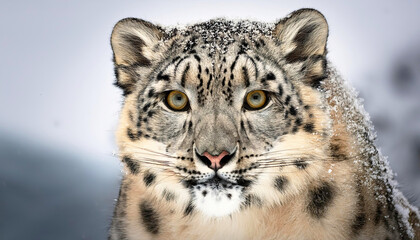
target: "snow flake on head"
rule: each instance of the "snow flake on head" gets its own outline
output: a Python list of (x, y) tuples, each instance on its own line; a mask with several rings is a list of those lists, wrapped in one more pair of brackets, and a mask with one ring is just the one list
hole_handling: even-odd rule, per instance
[(248, 38), (249, 40), (253, 41), (262, 36), (270, 38), (272, 37), (272, 32), (274, 28), (274, 24), (257, 22), (245, 20), (240, 21), (236, 21), (221, 19), (214, 19), (202, 23), (181, 27), (166, 28), (167, 37), (163, 40), (166, 40), (178, 35), (186, 37), (192, 36), (188, 42), (186, 43), (185, 50), (190, 50), (192, 47), (197, 45), (200, 40), (209, 48), (210, 55), (218, 52), (222, 54), (226, 53), (228, 46), (239, 39), (244, 39)]

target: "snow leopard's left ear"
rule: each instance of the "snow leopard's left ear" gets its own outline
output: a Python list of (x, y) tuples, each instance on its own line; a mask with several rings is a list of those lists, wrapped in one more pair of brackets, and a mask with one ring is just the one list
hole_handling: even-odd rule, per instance
[(324, 16), (316, 10), (312, 9), (301, 9), (292, 13), (287, 17), (279, 22), (276, 26), (274, 32), (274, 36), (280, 40), (280, 45), (281, 51), (287, 63), (296, 63), (303, 62), (303, 69), (305, 72), (305, 81), (309, 84), (315, 86), (319, 84), (319, 81), (326, 77), (326, 61), (325, 57), (326, 53), (326, 45), (328, 34), (328, 25)]
[(115, 26), (112, 32), (111, 39), (111, 44), (114, 55), (115, 71), (117, 79), (116, 85), (120, 87), (124, 90), (124, 95), (131, 93), (137, 80), (134, 72), (133, 71), (133, 67), (150, 67), (156, 54), (153, 50), (154, 47), (164, 35), (164, 31), (158, 26), (144, 20), (133, 18), (126, 18), (119, 21)]

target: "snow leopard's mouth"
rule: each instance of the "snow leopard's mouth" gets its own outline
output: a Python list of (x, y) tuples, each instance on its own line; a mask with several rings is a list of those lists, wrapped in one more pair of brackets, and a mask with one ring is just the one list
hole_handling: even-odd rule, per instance
[(222, 179), (216, 175), (214, 177), (204, 182), (195, 184), (190, 186), (190, 190), (192, 195), (193, 205), (204, 214), (211, 217), (220, 217), (228, 215), (233, 213), (239, 210), (244, 201), (243, 195), (245, 187), (238, 184), (227, 181)]
[(195, 185), (198, 186), (202, 185), (204, 186), (208, 186), (216, 189), (220, 189), (233, 188), (234, 186), (238, 186), (239, 184), (220, 178), (217, 174), (212, 178), (202, 182), (199, 182)]
[(213, 177), (203, 180), (198, 181), (190, 180), (185, 181), (186, 185), (190, 188), (197, 188), (208, 187), (217, 190), (227, 189), (240, 188), (245, 188), (249, 186), (252, 182), (243, 178), (239, 178), (239, 179), (235, 181), (223, 178), (216, 173), (215, 173)]

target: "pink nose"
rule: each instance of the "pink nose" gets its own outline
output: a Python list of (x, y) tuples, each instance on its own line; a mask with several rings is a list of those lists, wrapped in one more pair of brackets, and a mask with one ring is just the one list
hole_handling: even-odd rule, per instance
[(208, 159), (209, 159), (211, 163), (210, 167), (213, 169), (217, 169), (221, 168), (220, 162), (222, 158), (230, 154), (226, 151), (221, 152), (218, 156), (214, 156), (208, 153), (209, 152), (204, 152), (203, 155), (204, 156)]

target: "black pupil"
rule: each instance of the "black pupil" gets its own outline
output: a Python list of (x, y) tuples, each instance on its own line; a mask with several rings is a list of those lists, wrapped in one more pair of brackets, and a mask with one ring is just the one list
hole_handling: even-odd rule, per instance
[(179, 101), (182, 100), (182, 96), (180, 95), (179, 95), (175, 98)]
[(254, 100), (258, 100), (260, 97), (260, 95), (258, 94), (254, 94), (253, 97)]

